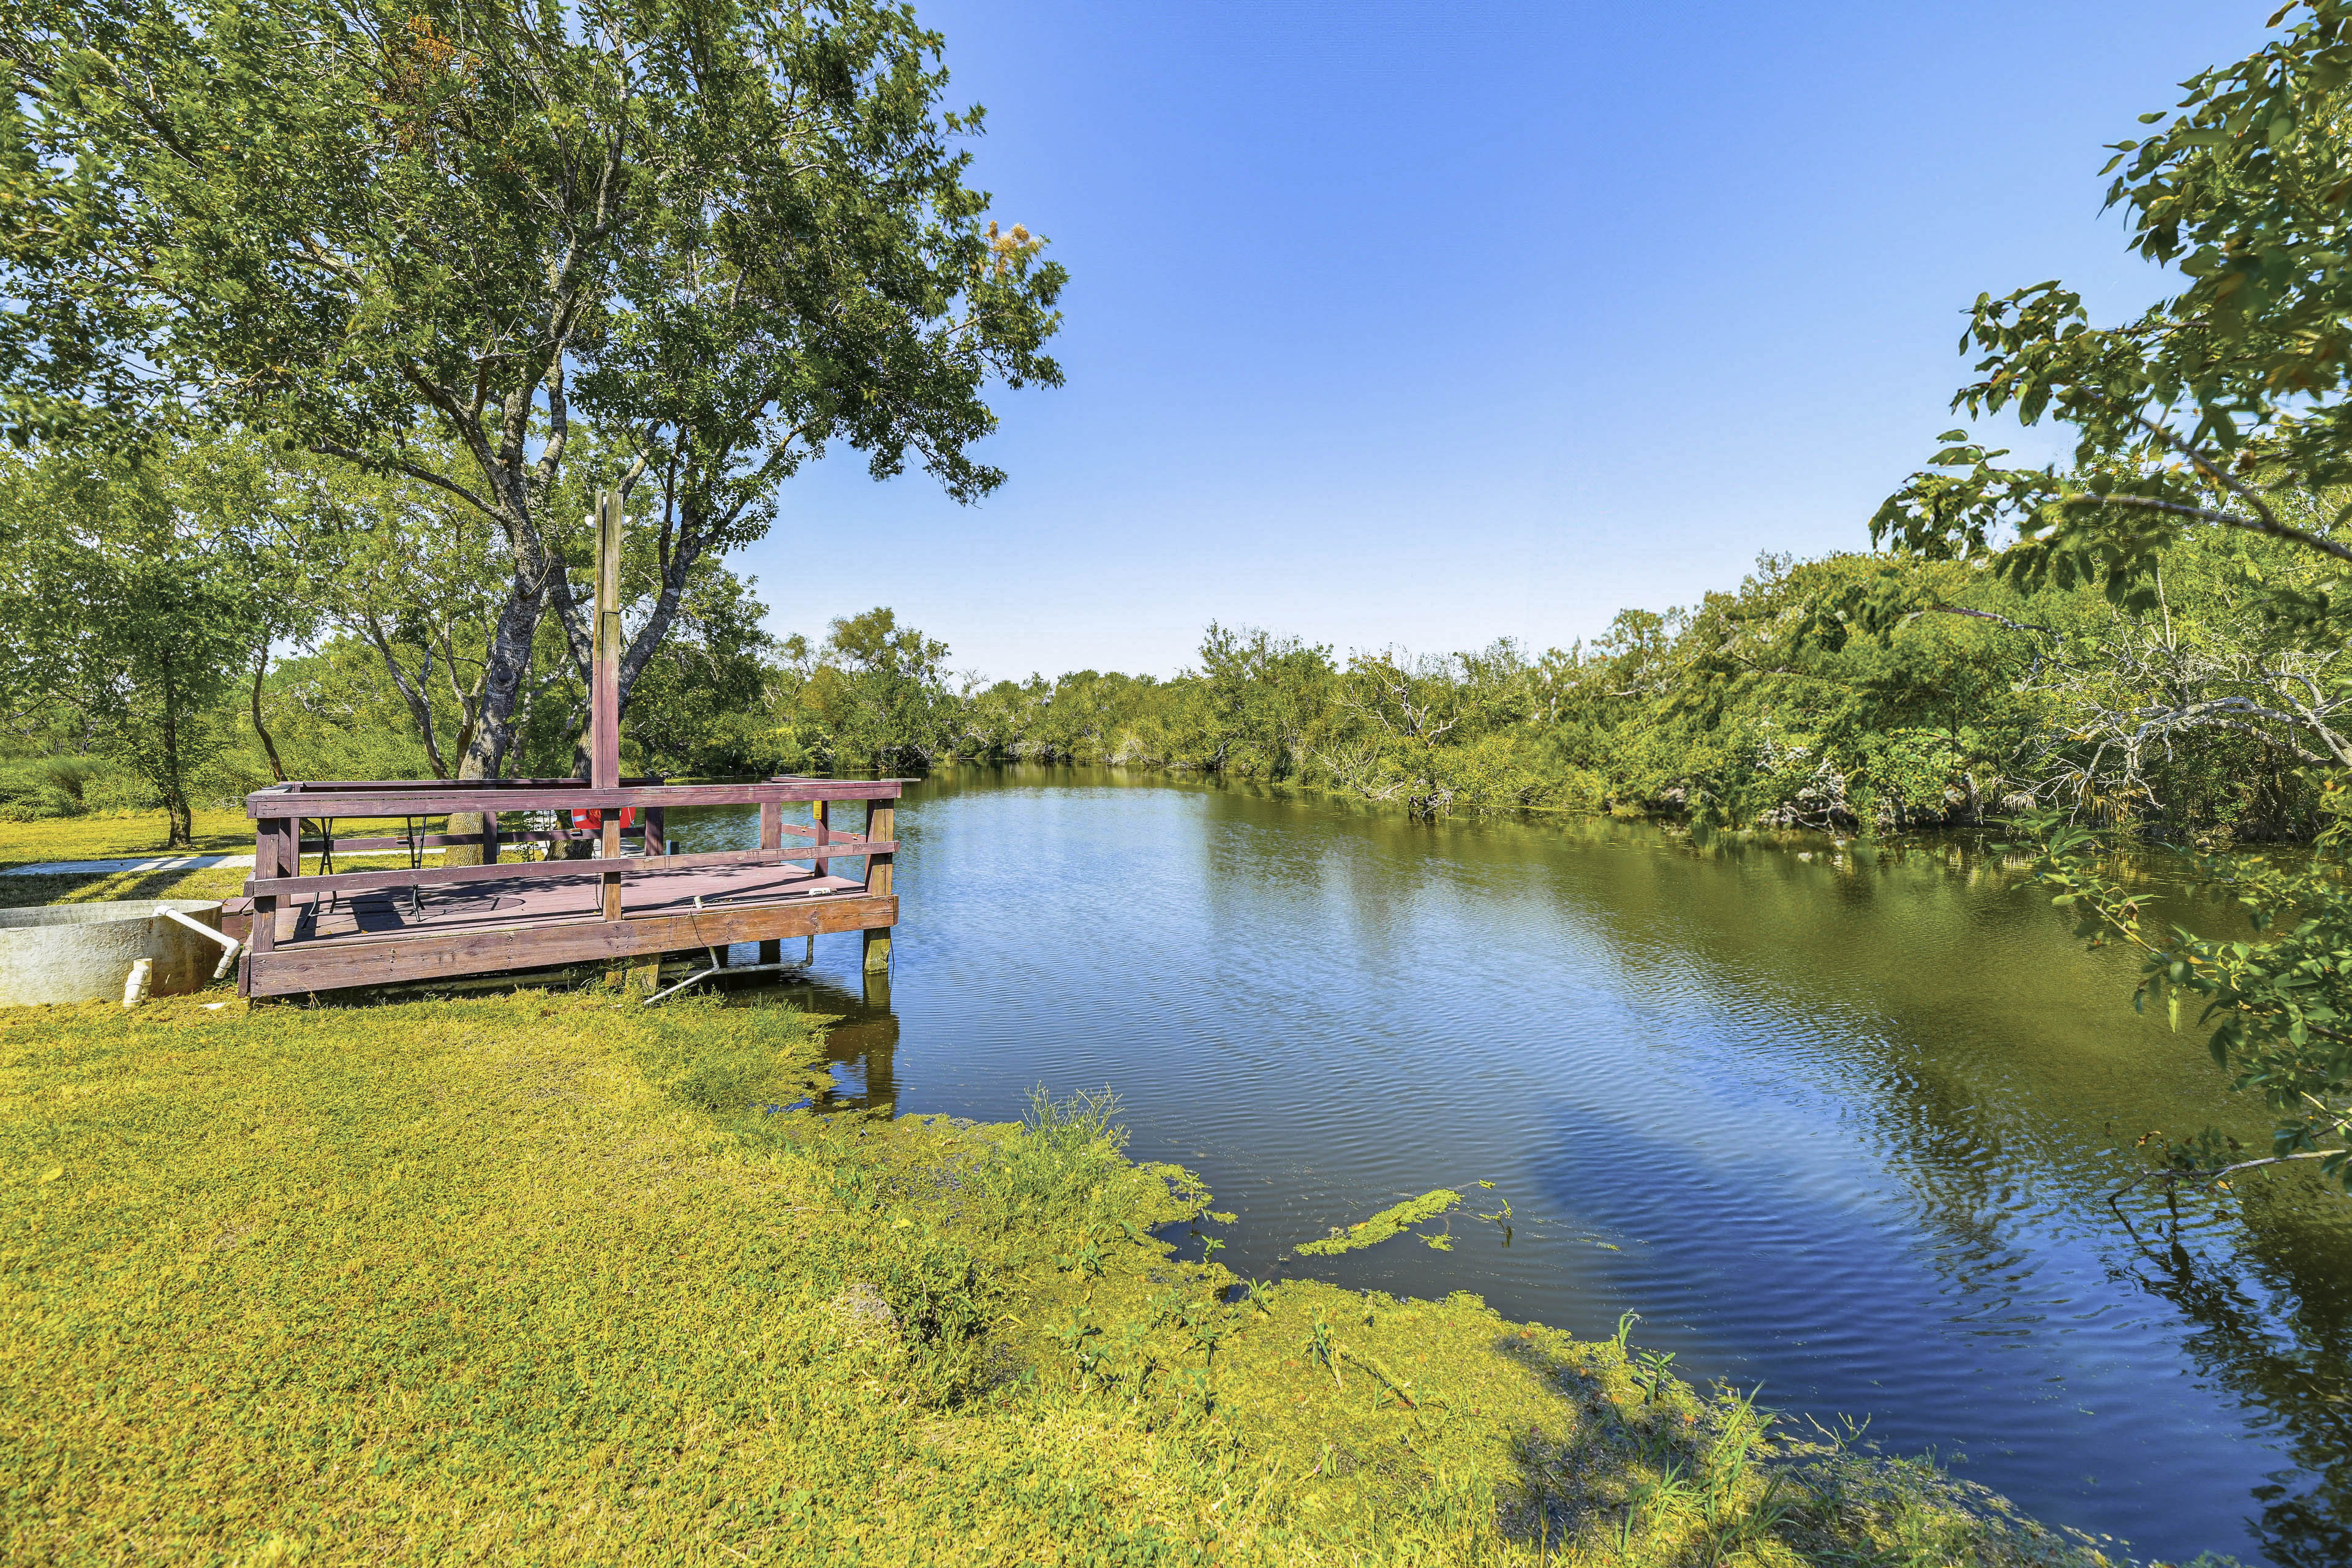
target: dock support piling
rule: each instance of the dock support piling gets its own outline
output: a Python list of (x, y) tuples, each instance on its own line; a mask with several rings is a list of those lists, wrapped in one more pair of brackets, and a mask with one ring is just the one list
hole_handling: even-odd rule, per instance
[[(864, 970), (869, 973), (888, 972), (891, 954), (891, 927), (864, 931)], [(889, 799), (868, 800), (865, 837), (875, 842), (893, 842), (895, 832), (895, 806)], [(893, 857), (886, 853), (869, 857), (866, 880), (869, 893), (887, 896), (893, 891)]]
[(641, 996), (649, 995), (659, 988), (660, 953), (641, 955), (627, 966), (626, 989), (631, 993)]
[[(246, 952), (238, 966), (238, 994), (249, 997), (252, 994), (252, 970), (255, 955), (269, 955), (275, 949), (278, 900), (274, 895), (262, 895), (253, 898)], [(286, 875), (279, 858), (282, 828), (286, 826), (285, 819), (261, 819), (257, 826), (255, 877), (266, 879)]]
[[(760, 847), (763, 850), (779, 850), (782, 847), (782, 808), (781, 804), (771, 802), (761, 805), (759, 820)], [(781, 960), (780, 942), (769, 941), (759, 944), (758, 963), (763, 965), (779, 963)]]

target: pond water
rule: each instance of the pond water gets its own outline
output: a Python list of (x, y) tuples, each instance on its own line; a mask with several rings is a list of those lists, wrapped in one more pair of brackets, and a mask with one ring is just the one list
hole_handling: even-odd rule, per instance
[[(2352, 1563), (2352, 1205), (2299, 1173), (2247, 1183), (2229, 1207), (2135, 1242), (2103, 1200), (2136, 1166), (2134, 1138), (2217, 1124), (2262, 1143), (2261, 1109), (2228, 1096), (2198, 1033), (2133, 1015), (2127, 961), (2085, 951), (2042, 897), (1995, 858), (1941, 842), (1879, 847), (1675, 835), (1645, 826), (1542, 821), (1418, 823), (1329, 801), (1104, 771), (956, 768), (910, 788), (899, 812), (901, 922), (887, 991), (863, 992), (855, 935), (817, 939), (814, 1005), (845, 1016), (830, 1047), (843, 1100), (1001, 1121), (1018, 1115), (1028, 1089), (1115, 1089), (1138, 1155), (1196, 1168), (1236, 1216), (1220, 1258), (1244, 1277), (1314, 1276), (1406, 1295), (1475, 1290), (1500, 1310), (1599, 1338), (1633, 1310), (1635, 1345), (1675, 1353), (1676, 1372), (1763, 1387), (1762, 1403), (1827, 1422), (1851, 1415), (1890, 1452), (1926, 1450), (2043, 1520), (2123, 1538), (2134, 1558), (2219, 1551), (2296, 1567)], [(1451, 1252), (1401, 1239), (1359, 1256), (1292, 1260), (1295, 1245), (1437, 1185), (1510, 1203), (1509, 1228), (1457, 1212)], [(748, 816), (715, 813), (676, 829), (692, 848), (752, 842)]]

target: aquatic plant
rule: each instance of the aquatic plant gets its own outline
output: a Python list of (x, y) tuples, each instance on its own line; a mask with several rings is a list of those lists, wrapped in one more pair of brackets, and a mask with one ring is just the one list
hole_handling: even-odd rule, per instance
[(1675, 1352), (1643, 1352), (1635, 1361), (1633, 1374), (1634, 1380), (1642, 1391), (1644, 1404), (1654, 1403), (1661, 1387), (1668, 1382), (1668, 1370), (1675, 1359)]
[(1439, 1189), (1381, 1211), (1343, 1231), (1335, 1228), (1329, 1237), (1297, 1246), (1294, 1250), (1300, 1256), (1329, 1256), (1362, 1249), (1395, 1237), (1412, 1226), (1444, 1213), (1462, 1203), (1460, 1194), (1451, 1190)]

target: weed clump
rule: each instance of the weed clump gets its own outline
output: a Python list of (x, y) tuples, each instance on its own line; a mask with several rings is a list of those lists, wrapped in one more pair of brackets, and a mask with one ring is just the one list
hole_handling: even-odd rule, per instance
[(1444, 1214), (1461, 1204), (1460, 1194), (1441, 1188), (1379, 1212), (1343, 1231), (1335, 1230), (1329, 1237), (1300, 1245), (1294, 1250), (1301, 1256), (1329, 1256), (1365, 1248), (1395, 1237), (1412, 1226)]

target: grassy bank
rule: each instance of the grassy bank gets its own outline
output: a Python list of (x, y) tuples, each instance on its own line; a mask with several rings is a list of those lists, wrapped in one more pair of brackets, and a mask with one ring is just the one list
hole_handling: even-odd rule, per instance
[[(194, 812), (194, 847), (187, 851), (166, 851), (166, 818), (158, 811), (0, 822), (0, 873), (17, 867), (60, 861), (128, 860), (177, 854), (251, 856), (255, 846), (254, 825), (240, 809), (207, 808)], [(0, 909), (55, 903), (171, 898), (224, 900), (240, 895), (253, 869), (247, 865), (185, 869), (0, 875)], [(404, 830), (402, 819), (337, 819), (338, 833), (342, 836), (393, 835)], [(381, 868), (406, 862), (385, 858), (351, 858), (341, 869)], [(425, 863), (439, 864), (439, 851), (430, 851)], [(314, 870), (316, 857), (309, 857), (305, 866)]]
[(1218, 1266), (1178, 1263), (1154, 1232), (1202, 1215), (1210, 1198), (1186, 1173), (1129, 1163), (1102, 1107), (1071, 1103), (999, 1128), (791, 1110), (818, 1081), (817, 1027), (795, 1010), (700, 1002), (650, 1011), (613, 994), (525, 992), (486, 999), (322, 1009), (167, 1004), (0, 1011), (0, 1453), (8, 1562), (501, 1561), (1129, 1563), (2091, 1563), (2095, 1557), (1972, 1502), (1930, 1470), (1777, 1441), (1736, 1398), (1702, 1396), (1620, 1347), (1503, 1321), (1473, 1298), (1404, 1303), (1300, 1280), (1248, 1295)]
[[(47, 862), (138, 858), (163, 855), (168, 825), (161, 811), (0, 822), (0, 869)], [(89, 872), (36, 875), (0, 875), (0, 907), (12, 908), (55, 903), (169, 898), (226, 899), (241, 893), (250, 868), (218, 867), (191, 870)], [(206, 809), (194, 813), (194, 853), (251, 853), (253, 827), (241, 810)]]
[[(0, 822), (0, 868), (41, 862), (142, 858), (164, 854), (169, 822), (159, 809)], [(193, 847), (173, 853), (250, 853), (254, 847), (254, 826), (241, 808), (200, 808), (193, 814)]]

